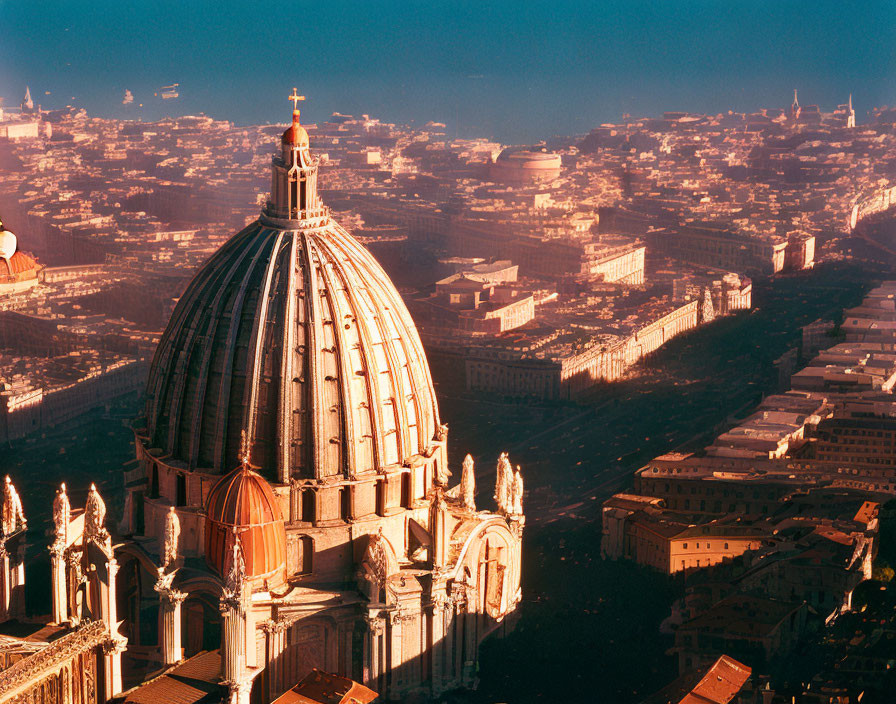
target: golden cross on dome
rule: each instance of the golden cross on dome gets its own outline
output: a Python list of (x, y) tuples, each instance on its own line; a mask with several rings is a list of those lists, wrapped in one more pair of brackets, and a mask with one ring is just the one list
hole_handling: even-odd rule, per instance
[(247, 432), (244, 428), (242, 431), (240, 455), (240, 460), (243, 468), (249, 468), (250, 460), (250, 453), (248, 436)]
[(297, 106), (299, 101), (304, 101), (306, 96), (302, 95), (301, 96), (297, 94), (297, 89), (294, 87), (292, 96), (291, 94), (288, 99), (293, 101), (294, 105), (294, 110), (298, 110)]

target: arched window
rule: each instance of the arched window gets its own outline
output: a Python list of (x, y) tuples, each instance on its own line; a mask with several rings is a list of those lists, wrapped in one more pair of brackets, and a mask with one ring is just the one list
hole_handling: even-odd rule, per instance
[(299, 537), (300, 551), (299, 569), (301, 574), (310, 574), (313, 570), (313, 556), (314, 552), (313, 539), (308, 536), (303, 536)]
[(348, 521), (352, 518), (351, 505), (351, 488), (347, 486), (339, 489), (340, 509), (340, 519), (343, 521)]
[(386, 484), (384, 480), (376, 482), (376, 504), (375, 510), (378, 516), (385, 516), (386, 504)]
[(403, 507), (408, 508), (411, 504), (411, 476), (409, 471), (401, 474), (401, 503)]
[(151, 467), (150, 490), (150, 498), (155, 499), (159, 497), (159, 480), (158, 467), (154, 462)]
[(186, 476), (181, 473), (176, 473), (176, 506), (185, 506), (187, 503)]
[(314, 521), (316, 516), (316, 506), (315, 493), (312, 489), (307, 489), (302, 492), (302, 510), (301, 521), (310, 523)]

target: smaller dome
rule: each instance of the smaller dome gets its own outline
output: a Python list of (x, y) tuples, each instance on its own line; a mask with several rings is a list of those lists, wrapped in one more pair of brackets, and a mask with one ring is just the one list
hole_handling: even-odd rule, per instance
[(301, 125), (299, 121), (299, 111), (295, 110), (293, 114), (293, 121), (291, 125), (283, 134), (281, 142), (285, 145), (289, 145), (299, 147), (309, 147), (309, 138), (306, 130)]
[(0, 282), (10, 279), (17, 281), (27, 281), (33, 279), (37, 279), (40, 267), (32, 257), (20, 251), (16, 251), (11, 257), (7, 258), (0, 256)]
[(223, 577), (226, 573), (236, 534), (240, 539), (247, 578), (257, 583), (266, 582), (268, 587), (281, 586), (285, 581), (286, 536), (284, 522), (273, 490), (261, 475), (244, 465), (225, 476), (212, 488), (206, 504), (205, 553), (207, 563)]
[(0, 258), (9, 259), (17, 252), (17, 238), (12, 232), (3, 228), (2, 222), (0, 222)]

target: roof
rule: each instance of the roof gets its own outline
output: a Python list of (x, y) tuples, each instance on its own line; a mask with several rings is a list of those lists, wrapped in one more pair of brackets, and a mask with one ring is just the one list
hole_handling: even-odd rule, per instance
[(378, 696), (376, 692), (350, 679), (330, 674), (315, 668), (294, 687), (276, 699), (272, 704), (366, 704), (374, 700)]
[(721, 655), (706, 672), (691, 672), (684, 674), (655, 694), (649, 697), (643, 704), (728, 704), (743, 688), (751, 674), (751, 668), (726, 655)]
[(123, 704), (209, 704), (215, 704), (222, 701), (227, 691), (219, 682), (222, 670), (220, 652), (216, 650), (202, 652), (174, 667), (159, 676), (140, 685), (125, 695)]
[(728, 704), (740, 691), (751, 675), (752, 669), (723, 654), (710, 668), (706, 674), (690, 692), (681, 699), (680, 704)]
[(749, 639), (758, 639), (769, 635), (792, 613), (802, 608), (802, 604), (797, 604), (767, 599), (746, 594), (735, 594), (724, 599), (713, 606), (707, 611), (680, 625), (678, 630), (682, 632), (692, 630), (697, 630), (709, 634), (718, 634), (725, 637)]
[(865, 501), (855, 515), (854, 520), (859, 523), (866, 524), (870, 523), (877, 516), (879, 508), (879, 502)]

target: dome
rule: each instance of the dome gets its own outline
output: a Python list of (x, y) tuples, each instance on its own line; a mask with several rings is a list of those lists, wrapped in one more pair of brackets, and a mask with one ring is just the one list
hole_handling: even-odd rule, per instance
[(293, 121), (289, 128), (284, 132), (281, 141), (282, 144), (300, 147), (309, 147), (309, 138), (307, 132), (299, 122), (299, 111), (295, 110), (293, 116)]
[(36, 278), (37, 274), (38, 266), (37, 262), (31, 257), (20, 251), (16, 251), (8, 260), (0, 256), (0, 277)]
[(263, 216), (230, 239), (200, 270), (178, 303), (156, 353), (147, 385), (146, 447), (162, 449), (177, 466), (222, 474), (239, 463), (242, 431), (247, 430), (253, 461), (266, 469), (268, 478), (283, 484), (294, 478), (350, 477), (402, 465), (408, 458), (429, 452), (440, 423), (436, 399), (424, 351), (412, 319), (397, 290), (371, 254), (328, 216), (310, 220), (274, 220)]
[(493, 164), (491, 171), (493, 177), (500, 181), (517, 182), (525, 182), (554, 179), (560, 174), (562, 163), (560, 154), (523, 147), (508, 147), (501, 152)]
[(226, 574), (236, 535), (240, 538), (247, 578), (259, 581), (267, 579), (272, 587), (282, 584), (285, 580), (286, 538), (284, 523), (276, 498), (270, 486), (261, 475), (244, 465), (219, 480), (209, 494), (206, 505), (205, 538), (205, 556), (208, 564), (222, 576)]
[(17, 252), (17, 238), (12, 232), (4, 229), (0, 221), (0, 259), (10, 259)]

